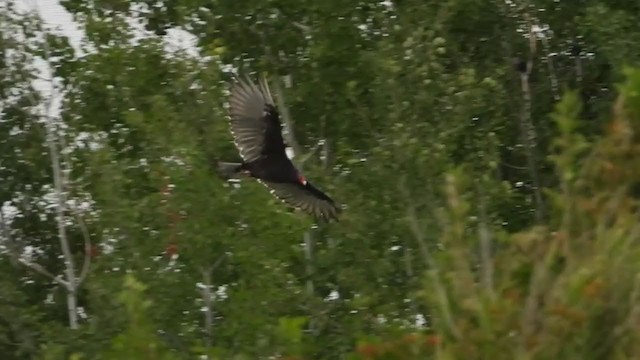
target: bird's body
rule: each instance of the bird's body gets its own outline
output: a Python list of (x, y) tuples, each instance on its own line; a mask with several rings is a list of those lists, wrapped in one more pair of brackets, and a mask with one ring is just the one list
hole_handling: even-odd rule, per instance
[(288, 182), (297, 183), (299, 179), (299, 174), (291, 162), (287, 157), (267, 155), (258, 159), (248, 163), (244, 163), (243, 170), (247, 170), (251, 176), (262, 180), (276, 182)]
[(227, 163), (223, 162), (219, 164), (219, 171), (226, 176), (243, 173), (257, 179), (271, 190), (271, 193), (289, 205), (300, 209), (316, 217), (327, 220), (331, 218), (337, 220), (337, 216), (340, 211), (332, 199), (309, 183), (298, 170), (286, 154), (286, 147), (282, 134), (282, 130), (278, 112), (271, 96), (267, 83), (263, 80), (256, 85), (248, 79), (242, 80), (238, 79), (231, 89), (230, 108), (230, 119), (231, 131), (236, 145), (243, 160), (241, 163)]

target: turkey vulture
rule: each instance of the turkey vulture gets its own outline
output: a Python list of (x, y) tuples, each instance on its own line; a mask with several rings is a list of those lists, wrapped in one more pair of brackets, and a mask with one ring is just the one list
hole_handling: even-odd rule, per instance
[(237, 78), (231, 88), (230, 103), (230, 129), (236, 146), (242, 159), (241, 163), (218, 162), (218, 169), (223, 176), (228, 178), (236, 174), (244, 174), (255, 178), (269, 189), (271, 193), (289, 206), (300, 209), (318, 219), (322, 219), (326, 221), (333, 219), (337, 221), (340, 209), (331, 198), (315, 187), (299, 172), (286, 154), (279, 115), (266, 81), (263, 77), (256, 84), (248, 78), (242, 79)]

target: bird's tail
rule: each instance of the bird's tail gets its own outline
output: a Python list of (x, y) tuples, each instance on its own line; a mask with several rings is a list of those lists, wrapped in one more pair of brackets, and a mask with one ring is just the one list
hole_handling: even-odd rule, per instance
[(217, 168), (218, 172), (223, 178), (228, 179), (236, 177), (236, 176), (240, 171), (242, 167), (242, 163), (226, 162), (219, 161), (217, 165)]

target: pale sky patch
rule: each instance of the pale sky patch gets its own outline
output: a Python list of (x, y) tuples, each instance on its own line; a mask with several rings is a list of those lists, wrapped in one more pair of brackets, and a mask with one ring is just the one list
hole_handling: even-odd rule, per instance
[[(86, 37), (84, 29), (62, 5), (60, 5), (59, 0), (13, 0), (18, 10), (22, 12), (34, 12), (40, 16), (47, 30), (66, 37), (78, 56), (82, 56), (86, 53), (81, 46)], [(35, 66), (39, 73), (39, 79), (34, 81), (34, 87), (43, 94), (43, 98), (52, 103), (42, 106), (38, 110), (41, 114), (56, 117), (60, 112), (63, 94), (56, 90), (55, 82), (61, 79), (52, 79), (52, 72), (44, 59), (35, 59)], [(169, 53), (183, 51), (190, 56), (198, 57), (197, 39), (193, 34), (181, 29), (174, 28), (169, 30), (164, 38), (165, 50)], [(138, 17), (131, 17), (128, 22), (134, 32), (133, 44), (143, 38), (154, 35), (145, 29), (143, 20)], [(135, 6), (134, 13), (145, 13), (145, 5)]]
[(85, 35), (83, 30), (78, 23), (74, 21), (73, 16), (60, 4), (58, 0), (15, 0), (18, 10), (26, 12), (35, 11), (43, 20), (47, 28), (58, 30), (57, 32), (67, 37), (71, 45), (77, 53), (81, 54), (81, 43)]

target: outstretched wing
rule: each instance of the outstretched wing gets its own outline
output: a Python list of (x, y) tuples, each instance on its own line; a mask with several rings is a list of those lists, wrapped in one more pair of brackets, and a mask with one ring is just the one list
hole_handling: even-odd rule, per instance
[(272, 194), (290, 206), (297, 208), (313, 216), (317, 219), (321, 219), (328, 221), (331, 219), (338, 220), (338, 216), (341, 210), (334, 202), (331, 198), (309, 183), (305, 185), (298, 183), (276, 183), (262, 180), (261, 182), (270, 189)]
[(256, 161), (262, 154), (276, 151), (284, 151), (285, 147), (282, 137), (281, 126), (278, 113), (266, 81), (263, 77), (257, 85), (246, 77), (242, 79), (237, 79), (231, 88), (230, 105), (230, 130), (241, 156), (245, 162)]

